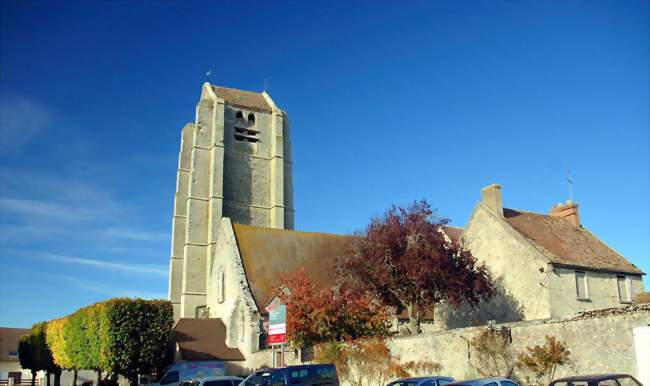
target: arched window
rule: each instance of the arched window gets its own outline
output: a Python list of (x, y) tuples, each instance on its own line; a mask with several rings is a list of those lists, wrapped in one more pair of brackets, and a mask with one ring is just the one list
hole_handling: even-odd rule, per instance
[(242, 111), (237, 111), (236, 116), (237, 119), (242, 119), (243, 121), (243, 115)]
[(223, 303), (225, 299), (225, 277), (224, 268), (220, 266), (217, 277), (217, 299), (218, 303)]
[(255, 122), (255, 115), (253, 113), (249, 113), (248, 116), (248, 123), (250, 124), (254, 124)]

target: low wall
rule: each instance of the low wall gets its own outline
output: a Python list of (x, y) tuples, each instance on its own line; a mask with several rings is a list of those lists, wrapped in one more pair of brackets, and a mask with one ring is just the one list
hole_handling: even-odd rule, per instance
[[(499, 329), (505, 326), (511, 330), (512, 348), (517, 352), (523, 352), (527, 346), (544, 345), (546, 336), (553, 336), (565, 343), (570, 353), (570, 363), (557, 368), (555, 377), (580, 374), (588, 374), (614, 372), (638, 375), (633, 328), (650, 325), (650, 303), (625, 307), (583, 312), (567, 317), (501, 324), (497, 325)], [(388, 341), (388, 345), (394, 355), (399, 356), (401, 362), (416, 361), (432, 361), (441, 365), (440, 374), (460, 379), (480, 377), (474, 358), (475, 354), (469, 342), (487, 327), (482, 326), (423, 333), (415, 336), (393, 338)], [(246, 374), (257, 369), (272, 366), (272, 358), (271, 349), (246, 355), (246, 361), (231, 363), (227, 371), (231, 374)], [(523, 384), (530, 384), (535, 378), (524, 370), (517, 368), (513, 376)], [(290, 351), (285, 354), (286, 364), (301, 364), (301, 356), (299, 352)]]
[[(612, 372), (638, 374), (633, 333), (633, 328), (650, 325), (650, 304), (583, 312), (569, 317), (502, 324), (498, 328), (505, 326), (511, 329), (512, 347), (518, 352), (523, 352), (527, 346), (544, 345), (546, 336), (553, 336), (565, 343), (570, 352), (570, 363), (557, 368), (555, 376), (559, 377), (568, 375)], [(480, 376), (472, 361), (473, 350), (468, 342), (486, 327), (472, 327), (438, 332), (426, 333), (411, 337), (394, 338), (388, 342), (393, 354), (399, 355), (401, 361), (410, 361), (427, 360), (439, 363), (442, 367), (441, 373), (459, 379), (464, 379)], [(523, 382), (527, 374), (523, 369), (515, 369), (515, 375)]]

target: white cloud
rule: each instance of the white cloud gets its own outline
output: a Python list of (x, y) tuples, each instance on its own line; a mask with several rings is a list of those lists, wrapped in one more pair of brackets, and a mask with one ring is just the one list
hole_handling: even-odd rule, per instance
[(0, 152), (7, 154), (10, 153), (17, 153), (36, 136), (48, 125), (51, 119), (51, 113), (42, 105), (28, 98), (12, 96), (5, 96), (0, 99)]
[(128, 274), (141, 274), (162, 277), (167, 277), (168, 273), (168, 267), (164, 265), (144, 264), (138, 264), (112, 261), (98, 260), (50, 253), (40, 252), (20, 251), (19, 253), (25, 256), (41, 260), (79, 266), (88, 266), (100, 269), (118, 272)]
[(87, 208), (78, 207), (52, 202), (24, 199), (0, 198), (0, 210), (8, 211), (23, 216), (34, 216), (39, 217), (43, 216), (47, 217), (56, 218), (62, 220), (87, 220), (95, 218), (97, 215)]
[(59, 275), (45, 274), (45, 276), (59, 280), (63, 280), (85, 290), (113, 297), (123, 297), (149, 299), (166, 299), (166, 294), (155, 292), (131, 289), (119, 288), (108, 286), (92, 281), (74, 277), (63, 275)]
[(103, 236), (109, 238), (122, 239), (126, 240), (141, 241), (168, 241), (170, 236), (168, 233), (160, 232), (154, 232), (137, 230), (128, 228), (116, 227), (111, 227), (102, 231)]

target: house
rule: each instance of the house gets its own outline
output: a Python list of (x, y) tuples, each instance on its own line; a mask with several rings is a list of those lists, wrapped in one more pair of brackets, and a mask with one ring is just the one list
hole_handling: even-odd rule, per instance
[(13, 384), (30, 384), (32, 375), (31, 371), (22, 369), (19, 361), (18, 352), (18, 346), (21, 336), (29, 333), (31, 329), (0, 327), (0, 384), (5, 384), (9, 383), (9, 378)]
[(462, 235), (465, 244), (479, 261), (485, 263), (496, 281), (500, 291), (500, 311), (493, 309), (494, 319), (498, 321), (531, 320), (562, 316), (585, 310), (598, 309), (630, 304), (635, 294), (643, 292), (642, 271), (608, 246), (580, 223), (578, 205), (571, 201), (553, 206), (548, 214), (543, 214), (506, 208), (502, 204), (501, 187), (495, 183), (480, 190), (482, 198), (476, 205)]

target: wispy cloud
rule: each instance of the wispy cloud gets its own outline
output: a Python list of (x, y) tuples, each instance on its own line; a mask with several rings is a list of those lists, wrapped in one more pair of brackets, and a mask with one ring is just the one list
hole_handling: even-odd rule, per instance
[(46, 127), (49, 123), (51, 119), (51, 114), (47, 108), (39, 103), (31, 99), (22, 97), (5, 95), (0, 98), (0, 152), (7, 154), (11, 153), (13, 154), (17, 153)]
[(19, 253), (24, 256), (46, 261), (79, 266), (85, 266), (127, 274), (141, 274), (162, 277), (167, 277), (168, 273), (167, 266), (148, 264), (139, 264), (93, 259), (71, 256), (42, 252), (38, 252), (20, 251)]
[(112, 238), (128, 240), (139, 241), (167, 241), (170, 237), (168, 233), (160, 232), (156, 232), (142, 231), (128, 228), (118, 227), (111, 227), (106, 229), (102, 232), (105, 237)]
[(51, 217), (64, 220), (88, 220), (94, 218), (96, 215), (86, 208), (84, 208), (52, 202), (35, 200), (24, 199), (0, 198), (0, 211), (8, 211), (21, 216), (42, 216)]
[(62, 280), (70, 283), (79, 288), (96, 293), (113, 297), (123, 297), (149, 299), (166, 299), (166, 294), (155, 292), (133, 289), (117, 288), (92, 281), (71, 276), (50, 274), (45, 274), (43, 275), (58, 280)]

